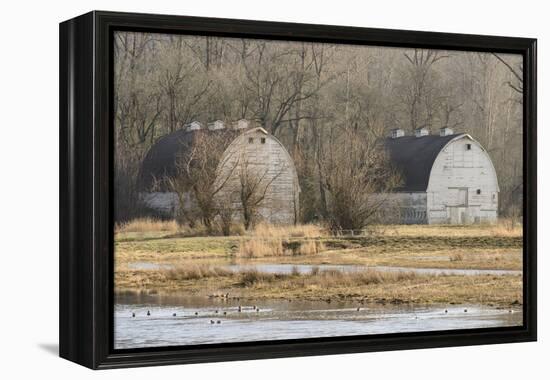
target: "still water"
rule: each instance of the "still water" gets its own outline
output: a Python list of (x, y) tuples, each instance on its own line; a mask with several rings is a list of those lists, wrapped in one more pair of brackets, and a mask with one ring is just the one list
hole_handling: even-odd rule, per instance
[(271, 300), (250, 302), (234, 299), (148, 295), (125, 295), (116, 297), (115, 314), (115, 347), (119, 349), (128, 348), (271, 340), (405, 332), (513, 326), (522, 324), (522, 309), (498, 309), (473, 305), (449, 306), (417, 306), (389, 305), (373, 306), (361, 305), (356, 302), (340, 302)]
[[(275, 274), (288, 274), (293, 273), (306, 274), (310, 273), (314, 270), (327, 271), (338, 271), (346, 273), (350, 273), (364, 271), (370, 269), (385, 272), (413, 272), (417, 274), (436, 275), (464, 275), (468, 276), (487, 275), (522, 275), (522, 270), (475, 269), (434, 268), (419, 268), (407, 267), (385, 266), (374, 266), (354, 265), (348, 264), (344, 265), (322, 264), (317, 265), (305, 264), (279, 264), (265, 263), (243, 264), (235, 264), (228, 262), (219, 265), (219, 267), (229, 269), (236, 272), (240, 272), (254, 270), (261, 272)], [(147, 270), (172, 269), (176, 267), (169, 264), (162, 264), (147, 262), (135, 262), (128, 264), (128, 268), (138, 270)]]

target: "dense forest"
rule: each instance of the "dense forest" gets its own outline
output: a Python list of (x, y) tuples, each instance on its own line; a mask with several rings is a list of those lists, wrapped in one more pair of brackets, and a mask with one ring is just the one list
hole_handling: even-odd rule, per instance
[[(435, 134), (442, 126), (470, 134), (487, 149), (495, 165), (500, 185), (500, 214), (506, 216), (521, 215), (522, 177), (522, 58), (518, 55), (295, 42), (119, 32), (114, 35), (115, 61), (114, 85), (116, 218), (121, 222), (141, 215), (135, 186), (140, 164), (148, 150), (159, 138), (195, 120), (204, 124), (219, 119), (229, 124), (240, 119), (251, 120), (281, 140), (294, 159), (301, 187), (300, 216), (303, 222), (319, 220), (326, 211), (325, 190), (332, 170), (343, 170), (333, 162), (350, 162), (348, 155), (356, 155), (363, 160), (381, 160), (381, 155), (364, 156), (371, 142), (388, 135), (392, 128), (403, 128), (409, 135), (415, 128), (428, 127)], [(333, 156), (332, 164), (319, 158)], [(345, 189), (364, 185), (360, 183), (355, 186), (340, 184)], [(352, 172), (354, 166), (345, 168)]]

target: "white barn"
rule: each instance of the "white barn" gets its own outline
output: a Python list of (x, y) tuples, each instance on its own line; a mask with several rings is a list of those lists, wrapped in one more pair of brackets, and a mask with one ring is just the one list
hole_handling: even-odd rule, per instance
[[(163, 185), (162, 179), (177, 176), (176, 165), (178, 158), (190, 151), (198, 137), (218, 136), (228, 143), (220, 159), (217, 178), (224, 183), (222, 190), (216, 195), (222, 200), (229, 201), (234, 211), (234, 219), (240, 219), (239, 185), (241, 187), (242, 171), (245, 165), (249, 176), (255, 176), (257, 190), (263, 198), (257, 210), (259, 220), (280, 224), (292, 224), (297, 222), (300, 190), (297, 173), (292, 158), (279, 140), (262, 128), (248, 128), (248, 121), (240, 120), (234, 124), (232, 128), (226, 128), (222, 121), (218, 120), (208, 124), (208, 128), (203, 128), (200, 123), (194, 122), (183, 128), (163, 137), (151, 147), (142, 163), (138, 179), (138, 190), (145, 205), (158, 214), (169, 217), (174, 216), (181, 206), (177, 194), (170, 191), (169, 187)], [(190, 207), (192, 200), (190, 194), (185, 201), (184, 208)]]
[(398, 216), (400, 223), (413, 224), (465, 224), (496, 221), (498, 216), (498, 201), (499, 189), (496, 172), (488, 152), (470, 135), (462, 133), (456, 134), (449, 128), (441, 129), (439, 135), (430, 135), (426, 128), (418, 129), (413, 136), (406, 136), (402, 129), (392, 130), (392, 136), (385, 140), (385, 145), (392, 163), (402, 173), (402, 185), (395, 193), (384, 195), (399, 209)]

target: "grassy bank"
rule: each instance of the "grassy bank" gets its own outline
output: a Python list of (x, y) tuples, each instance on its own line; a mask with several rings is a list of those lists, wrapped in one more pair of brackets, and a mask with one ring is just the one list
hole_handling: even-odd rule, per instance
[[(259, 298), (318, 299), (351, 298), (376, 302), (458, 303), (477, 303), (503, 305), (521, 303), (522, 285), (521, 276), (440, 276), (368, 271), (356, 273), (324, 272), (303, 274), (271, 275), (254, 272), (234, 273), (222, 267), (229, 262), (245, 264), (264, 263), (299, 264), (355, 264), (369, 266), (394, 266), (416, 268), (495, 269), (522, 270), (522, 235), (520, 226), (509, 224), (505, 221), (495, 225), (455, 226), (376, 226), (353, 236), (333, 236), (321, 227), (312, 225), (283, 227), (260, 225), (255, 230), (232, 236), (205, 236), (202, 230), (182, 230), (175, 223), (145, 220), (118, 227), (115, 238), (116, 291), (149, 292), (181, 292), (204, 295), (229, 293), (237, 297)], [(170, 265), (162, 269), (138, 270), (133, 264), (142, 262)]]
[(271, 274), (249, 271), (238, 273), (217, 267), (195, 265), (180, 267), (169, 270), (149, 270), (145, 271), (123, 270), (116, 273), (116, 289), (120, 292), (184, 293), (190, 295), (213, 296), (223, 296), (228, 294), (232, 298), (255, 299), (275, 298), (280, 299), (324, 300), (328, 301), (340, 299), (382, 303), (418, 303), (425, 304), (434, 303), (453, 304), (474, 303), (499, 306), (517, 305), (522, 303), (522, 276), (492, 276), (488, 275), (468, 276), (420, 275), (411, 272), (384, 272), (373, 270), (354, 273), (344, 273), (337, 271), (313, 271), (309, 273)]
[(317, 226), (275, 227), (260, 227), (242, 236), (193, 236), (192, 231), (178, 232), (168, 226), (164, 230), (159, 228), (148, 231), (119, 231), (114, 239), (117, 264), (121, 264), (139, 261), (178, 264), (192, 260), (207, 263), (218, 260), (245, 260), (294, 264), (346, 264), (444, 268), (483, 269), (509, 269), (520, 270), (522, 266), (522, 237), (520, 228), (508, 229), (505, 224), (493, 225), (459, 226), (377, 226), (360, 236), (333, 236)]

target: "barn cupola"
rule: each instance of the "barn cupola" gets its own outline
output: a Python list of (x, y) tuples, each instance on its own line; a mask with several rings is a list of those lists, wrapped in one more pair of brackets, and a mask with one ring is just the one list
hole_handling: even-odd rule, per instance
[(188, 131), (200, 130), (202, 126), (200, 122), (196, 121), (194, 121), (186, 125), (185, 126), (185, 130)]
[(225, 128), (224, 123), (223, 121), (219, 120), (215, 120), (215, 121), (208, 123), (208, 129), (211, 130), (218, 130), (223, 129)]
[(403, 137), (405, 134), (404, 130), (399, 128), (396, 128), (391, 130), (391, 138), (395, 139), (401, 137)]
[(248, 128), (249, 126), (249, 121), (245, 119), (240, 119), (234, 123), (234, 129), (239, 130), (243, 130)]
[(446, 136), (453, 135), (454, 133), (453, 129), (452, 129), (448, 127), (444, 127), (440, 129), (440, 136)]
[(415, 137), (421, 137), (429, 135), (430, 133), (428, 128), (422, 127), (423, 128), (419, 128), (415, 129), (414, 134), (415, 132)]

